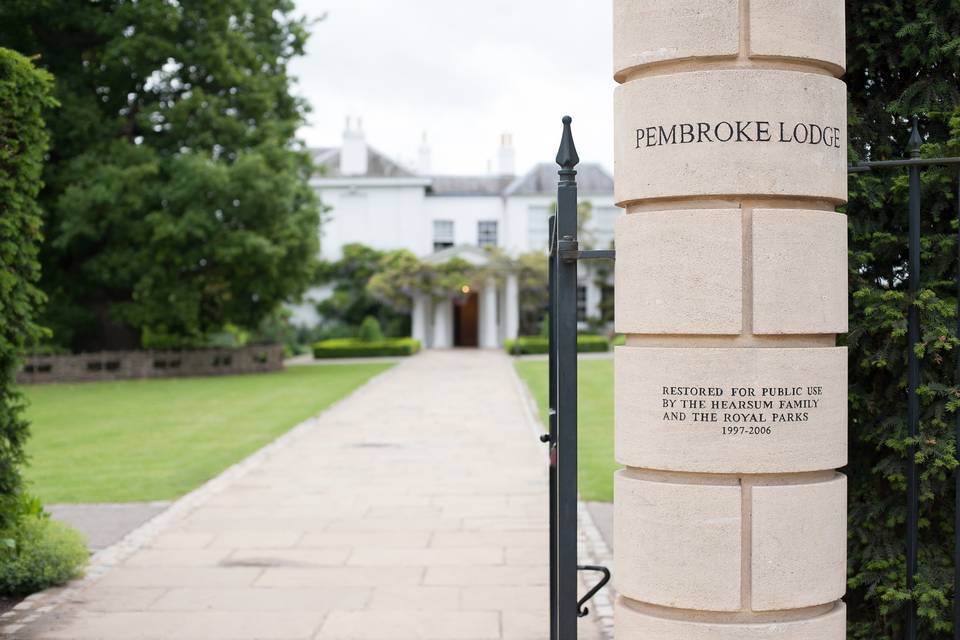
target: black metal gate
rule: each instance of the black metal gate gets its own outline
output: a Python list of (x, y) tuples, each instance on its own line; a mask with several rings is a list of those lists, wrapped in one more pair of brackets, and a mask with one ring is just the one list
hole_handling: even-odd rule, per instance
[[(549, 219), (549, 430), (540, 439), (549, 444), (550, 592), (550, 640), (575, 640), (577, 636), (577, 618), (588, 614), (584, 604), (609, 581), (610, 574), (606, 566), (578, 565), (577, 552), (577, 263), (585, 259), (614, 259), (614, 251), (580, 251), (577, 238), (577, 188), (575, 167), (579, 162), (570, 127), (571, 118), (563, 117), (563, 133), (556, 159), (558, 166), (557, 214)], [(602, 579), (577, 601), (578, 571), (596, 571), (602, 574)]]
[[(904, 159), (864, 162), (848, 167), (848, 173), (855, 173), (886, 169), (909, 168), (908, 241), (908, 257), (907, 274), (908, 290), (911, 303), (908, 309), (907, 324), (908, 361), (907, 368), (907, 420), (908, 434), (912, 442), (908, 447), (906, 461), (907, 502), (905, 543), (906, 551), (906, 590), (913, 592), (918, 568), (920, 481), (917, 459), (918, 448), (916, 443), (920, 434), (920, 362), (915, 346), (922, 340), (918, 306), (914, 302), (920, 291), (921, 243), (921, 169), (928, 166), (960, 165), (960, 157), (932, 158), (920, 158), (922, 140), (915, 117), (909, 143), (909, 158)], [(956, 493), (954, 539), (953, 638), (960, 640), (960, 466), (955, 472)], [(918, 631), (917, 600), (913, 598), (905, 607), (904, 640), (916, 640)], [(956, 448), (955, 454), (960, 462), (960, 411), (954, 415)], [(960, 266), (958, 266), (957, 281), (958, 319), (957, 331), (960, 336)], [(960, 222), (960, 180), (958, 180), (957, 203), (957, 218)], [(960, 351), (956, 356), (957, 377), (960, 381)], [(960, 248), (960, 226), (958, 226), (958, 248)]]

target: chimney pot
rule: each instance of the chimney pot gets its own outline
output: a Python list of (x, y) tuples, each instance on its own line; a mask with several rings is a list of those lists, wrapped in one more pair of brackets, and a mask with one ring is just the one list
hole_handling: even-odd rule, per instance
[(508, 133), (502, 133), (500, 139), (500, 146), (497, 156), (497, 173), (500, 175), (515, 175), (515, 159), (514, 150), (512, 144), (512, 135)]

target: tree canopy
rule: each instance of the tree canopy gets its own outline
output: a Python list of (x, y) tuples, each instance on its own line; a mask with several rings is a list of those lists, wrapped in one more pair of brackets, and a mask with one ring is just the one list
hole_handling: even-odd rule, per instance
[(80, 2), (73, 0), (9, 0), (0, 4), (0, 44), (36, 58), (56, 79), (54, 95), (63, 107), (47, 116), (52, 139), (41, 198), (47, 239), (42, 249), (42, 289), (50, 296), (44, 323), (52, 328), (55, 342), (76, 349), (147, 347), (151, 341), (189, 345), (228, 323), (252, 329), (283, 301), (298, 296), (309, 283), (317, 250), (319, 215), (317, 201), (307, 182), (311, 161), (293, 137), (304, 116), (306, 105), (291, 93), (290, 60), (304, 51), (308, 24), (292, 16), (293, 0), (159, 0)]
[(341, 256), (338, 260), (320, 262), (318, 284), (331, 288), (329, 296), (317, 303), (317, 310), (322, 318), (323, 332), (327, 335), (350, 335), (368, 316), (372, 316), (387, 330), (387, 334), (393, 337), (408, 335), (410, 322), (407, 315), (396, 311), (371, 295), (367, 290), (367, 283), (378, 270), (386, 252), (360, 244), (350, 243), (342, 247)]

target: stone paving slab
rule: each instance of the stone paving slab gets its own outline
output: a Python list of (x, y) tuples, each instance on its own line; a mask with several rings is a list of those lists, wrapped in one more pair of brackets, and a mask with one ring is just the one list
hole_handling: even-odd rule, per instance
[[(535, 437), (536, 426), (509, 358), (498, 351), (429, 351), (400, 363), (247, 463), (238, 471), (225, 473), (217, 490), (186, 498), (161, 517), (150, 536), (99, 574), (71, 588), (56, 606), (43, 607), (15, 636), (30, 639), (267, 639), (288, 640), (539, 639), (548, 637), (546, 464), (544, 452)], [(581, 620), (580, 638), (599, 637), (591, 618)]]

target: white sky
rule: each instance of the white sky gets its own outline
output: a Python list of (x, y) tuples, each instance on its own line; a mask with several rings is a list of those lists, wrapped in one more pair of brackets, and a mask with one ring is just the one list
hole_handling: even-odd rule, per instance
[(518, 174), (539, 161), (553, 161), (559, 142), (562, 114), (573, 116), (573, 132), (581, 160), (612, 166), (611, 0), (297, 0), (298, 10), (311, 17), (328, 16), (313, 27), (307, 55), (293, 62), (292, 73), (300, 80), (296, 90), (311, 102), (310, 124), (299, 133), (312, 146), (339, 146), (346, 116), (362, 117), (368, 143), (391, 157), (413, 164), (424, 130), (431, 148), (433, 173), (483, 174), (495, 156), (501, 132), (512, 133)]

